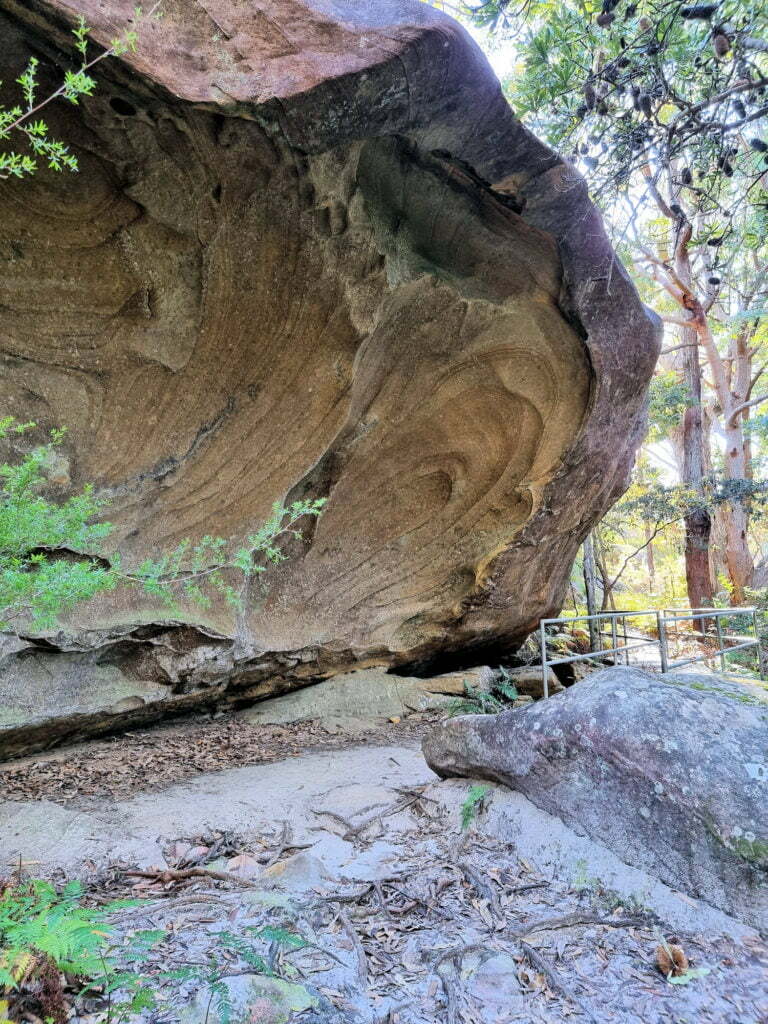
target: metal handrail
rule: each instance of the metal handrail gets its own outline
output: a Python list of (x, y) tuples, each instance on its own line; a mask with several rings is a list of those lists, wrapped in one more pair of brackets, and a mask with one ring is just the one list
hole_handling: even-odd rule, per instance
[[(701, 661), (707, 661), (719, 656), (723, 673), (727, 670), (726, 658), (736, 651), (749, 648), (757, 648), (760, 679), (765, 679), (765, 669), (757, 617), (759, 611), (754, 607), (734, 608), (645, 609), (636, 611), (624, 610), (541, 619), (539, 624), (542, 665), (543, 696), (549, 697), (549, 670), (551, 666), (596, 659), (609, 655), (625, 654), (625, 663), (629, 666), (629, 651), (643, 647), (658, 645), (662, 673)], [(590, 630), (591, 640), (596, 636), (600, 643), (603, 636), (610, 636), (613, 647), (551, 659), (547, 656), (546, 626), (576, 622), (599, 623), (608, 619), (611, 623), (610, 634), (600, 629), (596, 632)], [(670, 662), (668, 646), (668, 626), (681, 622), (700, 620), (704, 618), (714, 619), (718, 650), (689, 658)], [(626, 619), (654, 615), (657, 626), (657, 637), (630, 644), (627, 630)], [(732, 637), (723, 633), (721, 621), (724, 617), (750, 616), (755, 639), (744, 640), (743, 635)], [(623, 644), (619, 644), (618, 621), (622, 622)], [(724, 643), (738, 638), (741, 642), (725, 647)]]
[[(757, 618), (758, 610), (754, 607), (733, 608), (665, 609), (665, 613), (660, 619), (661, 631), (659, 635), (662, 672), (667, 672), (673, 669), (719, 657), (722, 672), (727, 672), (726, 658), (736, 651), (748, 648), (757, 648), (759, 676), (763, 680), (765, 673)], [(714, 619), (718, 644), (716, 651), (674, 661), (669, 660), (667, 640), (667, 624), (697, 620), (704, 618)], [(721, 619), (738, 616), (748, 616), (751, 620), (755, 638), (725, 647), (723, 642), (732, 638), (722, 633)], [(680, 612), (683, 614), (665, 614), (669, 612)]]
[[(628, 651), (636, 648), (657, 644), (657, 640), (649, 639), (636, 644), (628, 644), (626, 619), (652, 615), (658, 620), (659, 614), (658, 610), (648, 609), (639, 611), (621, 610), (591, 614), (565, 616), (540, 620), (540, 643), (542, 655), (542, 677), (544, 698), (549, 697), (549, 668), (553, 665), (593, 659), (611, 654), (625, 653), (625, 662), (629, 665)], [(603, 620), (611, 620), (611, 636), (613, 647), (595, 652), (555, 659), (548, 659), (546, 645), (546, 626), (556, 624), (580, 621), (599, 622)], [(623, 645), (618, 644), (618, 619), (622, 619)], [(602, 631), (597, 635), (602, 636)]]

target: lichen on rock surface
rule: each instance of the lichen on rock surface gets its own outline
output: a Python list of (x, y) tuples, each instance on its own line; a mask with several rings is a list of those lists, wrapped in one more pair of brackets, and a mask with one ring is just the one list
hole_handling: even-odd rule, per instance
[[(81, 174), (3, 183), (0, 198), (1, 410), (48, 428), (67, 426), (65, 489), (90, 481), (112, 500), (113, 542), (128, 566), (189, 536), (240, 537), (266, 516), (274, 501), (326, 497), (329, 504), (251, 610), (250, 625), (261, 655), (242, 664), (226, 652), (235, 627), (227, 608), (187, 609), (177, 657), (213, 648), (209, 665), (168, 671), (167, 612), (128, 592), (83, 607), (50, 642), (60, 650), (111, 650), (111, 664), (140, 659), (144, 676), (176, 688), (248, 684), (276, 674), (297, 682), (360, 662), (424, 673), (482, 663), (521, 640), (541, 616), (558, 608), (578, 543), (624, 488), (644, 422), (645, 390), (658, 352), (658, 331), (614, 255), (581, 177), (516, 121), (484, 56), (457, 23), (416, 0), (348, 3), (342, 12), (322, 0), (268, 0), (255, 4), (166, 0), (163, 18), (144, 30), (138, 53), (101, 64), (98, 92), (79, 107), (52, 106), (51, 126), (78, 150)], [(68, 28), (81, 13), (102, 45), (132, 18), (133, 0), (0, 0), (0, 79), (13, 81), (32, 50), (49, 66), (66, 49)]]
[(536, 805), (605, 845), (627, 863), (648, 871), (667, 884), (702, 899), (762, 930), (768, 925), (768, 775), (766, 733), (768, 698), (742, 703), (742, 685), (714, 676), (704, 691), (696, 675), (661, 676), (617, 666), (595, 674), (571, 689), (524, 711), (491, 716), (467, 716), (446, 721), (424, 739), (424, 752), (429, 765), (442, 776), (488, 777), (523, 793)]

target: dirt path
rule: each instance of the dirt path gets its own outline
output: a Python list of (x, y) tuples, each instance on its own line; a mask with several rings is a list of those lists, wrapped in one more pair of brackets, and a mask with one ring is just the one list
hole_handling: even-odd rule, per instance
[[(265, 1024), (491, 1024), (588, 1020), (603, 1022), (761, 1024), (768, 1020), (768, 949), (749, 929), (662, 885), (502, 787), (487, 786), (467, 831), (460, 824), (471, 782), (436, 780), (420, 756), (416, 723), (394, 743), (381, 732), (350, 745), (349, 737), (320, 735), (307, 725), (273, 734), (267, 749), (249, 748), (240, 724), (222, 721), (133, 736), (3, 770), (23, 792), (25, 769), (38, 799), (0, 803), (0, 861), (33, 860), (35, 872), (84, 879), (93, 900), (129, 894), (147, 901), (120, 918), (124, 937), (149, 926), (166, 932), (145, 968), (161, 993), (161, 1010), (145, 1015), (145, 1024), (203, 1024), (211, 991), (201, 978), (163, 982), (160, 972), (187, 964), (215, 964), (240, 1019)], [(679, 937), (694, 965), (710, 973), (684, 986), (670, 986), (654, 966), (659, 935)], [(237, 950), (263, 928), (300, 937), (301, 948), (262, 942), (267, 971), (255, 971)], [(240, 882), (163, 874), (191, 866), (240, 875)], [(77, 1005), (72, 1024), (95, 1024), (103, 1007), (95, 1001)], [(88, 760), (113, 765), (113, 777), (88, 766)], [(310, 751), (297, 749), (308, 736), (321, 745)], [(126, 766), (125, 777), (114, 778), (116, 765)], [(217, 1020), (216, 999), (207, 1024)], [(221, 770), (200, 774), (209, 763)]]

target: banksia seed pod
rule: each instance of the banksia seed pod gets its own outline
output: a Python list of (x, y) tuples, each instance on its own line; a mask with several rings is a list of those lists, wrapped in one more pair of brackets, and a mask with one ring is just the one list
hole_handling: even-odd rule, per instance
[(596, 22), (600, 27), (605, 28), (609, 27), (615, 19), (615, 15), (609, 11), (603, 11), (597, 16)]
[(688, 185), (692, 184), (693, 178), (692, 172), (689, 167), (684, 167), (681, 172), (681, 180), (684, 185)]
[(742, 101), (738, 99), (734, 99), (734, 108), (739, 117), (744, 118), (747, 113), (746, 109)]
[(584, 87), (584, 97), (587, 109), (594, 109), (596, 102), (596, 93), (591, 83), (587, 83)]
[(712, 39), (714, 52), (718, 59), (724, 58), (731, 48), (730, 40), (726, 34), (720, 30), (717, 30), (713, 35)]
[(651, 118), (653, 110), (652, 105), (651, 98), (647, 93), (643, 93), (639, 98), (639, 104), (640, 108), (647, 118)]
[(653, 27), (652, 22), (646, 17), (641, 17), (638, 22), (638, 26), (643, 32), (651, 30)]
[(752, 148), (758, 152), (763, 153), (768, 152), (768, 144), (760, 138), (755, 137), (749, 140), (749, 143)]
[(656, 952), (656, 963), (658, 968), (665, 977), (678, 977), (684, 974), (689, 968), (689, 961), (681, 946), (671, 943), (665, 943), (658, 946)]

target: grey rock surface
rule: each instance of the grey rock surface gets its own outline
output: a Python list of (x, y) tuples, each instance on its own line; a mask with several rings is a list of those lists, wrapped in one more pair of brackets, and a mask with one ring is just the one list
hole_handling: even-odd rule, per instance
[(627, 863), (642, 868), (672, 886), (759, 927), (768, 927), (768, 702), (734, 682), (717, 677), (651, 675), (632, 668), (616, 667), (596, 674), (564, 693), (525, 709), (493, 716), (465, 716), (444, 721), (426, 736), (423, 749), (428, 763), (439, 775), (489, 778), (513, 788), (576, 830), (602, 842)]
[(465, 684), (478, 689), (487, 689), (493, 677), (493, 671), (487, 668), (472, 669), (424, 679), (389, 674), (384, 666), (340, 674), (318, 685), (295, 691), (278, 698), (264, 701), (241, 713), (244, 718), (252, 723), (287, 723), (310, 719), (319, 719), (324, 722), (339, 720), (368, 720), (402, 715), (436, 706), (450, 698), (464, 693)]

